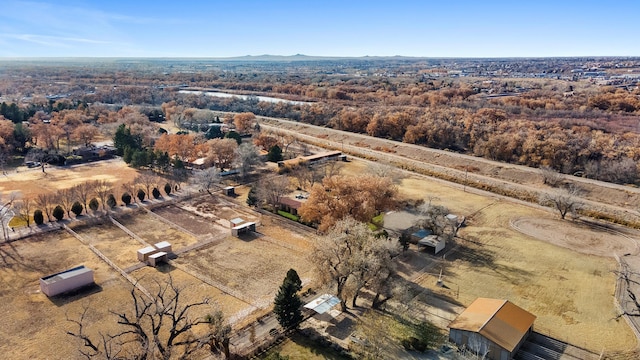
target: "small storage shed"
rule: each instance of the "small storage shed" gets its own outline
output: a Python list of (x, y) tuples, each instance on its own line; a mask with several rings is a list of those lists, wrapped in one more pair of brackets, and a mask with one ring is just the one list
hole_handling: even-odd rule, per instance
[(244, 219), (237, 217), (239, 218), (234, 218), (230, 220), (230, 227), (233, 228), (238, 226), (244, 223), (245, 221)]
[(507, 300), (478, 298), (449, 325), (449, 340), (461, 347), (465, 346), (482, 355), (486, 354), (486, 359), (499, 360), (509, 360), (513, 357), (533, 330), (533, 324), (536, 317), (530, 313)]
[(256, 223), (254, 222), (246, 222), (236, 226), (235, 226), (231, 229), (232, 235), (238, 237), (240, 234), (245, 233), (250, 231), (255, 232), (256, 230)]
[(224, 188), (223, 189), (223, 193), (227, 196), (235, 196), (235, 187), (231, 186), (229, 186)]
[(83, 265), (44, 277), (40, 279), (40, 285), (41, 291), (49, 297), (77, 289), (94, 283), (94, 274), (93, 270)]
[(160, 251), (148, 256), (148, 262), (150, 266), (156, 267), (159, 263), (167, 261), (168, 255), (166, 252)]
[(418, 245), (433, 248), (434, 254), (438, 254), (439, 252), (445, 248), (446, 244), (445, 239), (439, 236), (435, 235), (428, 235), (418, 241)]
[(171, 253), (172, 251), (172, 247), (170, 243), (166, 241), (164, 241), (154, 244), (154, 246), (158, 251), (162, 252)]
[(149, 256), (159, 251), (155, 248), (150, 246), (144, 248), (137, 251), (137, 256), (139, 261), (144, 262), (148, 260)]

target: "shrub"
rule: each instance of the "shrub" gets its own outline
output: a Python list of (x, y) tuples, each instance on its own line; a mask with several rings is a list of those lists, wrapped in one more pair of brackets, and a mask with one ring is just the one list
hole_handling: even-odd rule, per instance
[(153, 188), (152, 193), (152, 194), (155, 199), (157, 199), (161, 197), (161, 193), (160, 192), (157, 188)]
[(96, 198), (92, 198), (89, 203), (89, 207), (92, 211), (96, 212), (99, 207), (99, 203), (97, 199)]
[(295, 215), (294, 215), (282, 210), (278, 210), (278, 214), (284, 217), (297, 222), (299, 219), (299, 217)]
[(140, 201), (144, 201), (144, 199), (146, 195), (146, 193), (141, 189), (140, 188), (137, 192), (137, 197)]
[(114, 195), (110, 193), (107, 199), (107, 205), (111, 208), (112, 208), (116, 207), (117, 203)]
[(72, 204), (71, 210), (75, 215), (76, 217), (80, 215), (81, 214), (83, 210), (83, 205), (79, 202), (77, 201)]
[(42, 225), (44, 222), (44, 218), (43, 213), (40, 209), (34, 211), (33, 218), (36, 225)]
[(172, 187), (170, 183), (166, 183), (164, 186), (164, 190), (167, 195), (171, 195), (170, 194), (172, 190)]
[(124, 204), (128, 206), (131, 202), (132, 198), (130, 194), (126, 192), (122, 194), (121, 199)]
[(63, 208), (59, 205), (57, 205), (53, 210), (52, 214), (57, 221), (61, 221), (64, 217), (65, 212)]

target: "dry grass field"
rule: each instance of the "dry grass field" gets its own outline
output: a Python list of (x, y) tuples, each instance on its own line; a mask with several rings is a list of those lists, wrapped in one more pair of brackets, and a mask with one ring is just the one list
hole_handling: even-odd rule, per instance
[[(421, 199), (446, 206), (454, 213), (467, 217), (467, 227), (460, 229), (457, 249), (447, 255), (443, 265), (437, 265), (427, 271), (430, 275), (417, 276), (419, 285), (467, 305), (479, 296), (508, 299), (537, 316), (535, 329), (597, 352), (604, 351), (628, 350), (636, 346), (635, 336), (623, 319), (615, 319), (617, 315), (614, 296), (616, 263), (612, 256), (614, 251), (620, 254), (634, 249), (633, 240), (599, 233), (576, 223), (556, 220), (556, 214), (535, 208), (495, 198), (478, 195), (422, 177), (403, 175), (399, 186), (401, 195), (408, 199)], [(367, 166), (361, 162), (350, 162), (343, 171), (354, 173), (363, 171)], [(511, 227), (511, 222), (526, 219), (522, 224), (528, 233), (539, 235), (534, 238)], [(442, 267), (446, 288), (436, 287), (436, 281)], [(598, 256), (579, 253), (597, 252)]]
[[(66, 314), (75, 318), (82, 310), (83, 306), (90, 306), (91, 312), (89, 319), (92, 324), (99, 325), (101, 331), (110, 331), (114, 322), (108, 310), (121, 310), (126, 303), (122, 300), (127, 298), (131, 285), (77, 240), (64, 232), (56, 232), (45, 235), (35, 236), (10, 244), (0, 244), (1, 261), (0, 265), (0, 315), (4, 319), (0, 332), (0, 354), (7, 359), (37, 359), (50, 358), (53, 353), (58, 358), (77, 358), (77, 344), (65, 333), (72, 328), (66, 320)], [(81, 264), (95, 270), (95, 281), (99, 286), (77, 294), (50, 299), (39, 291), (39, 278), (45, 275), (64, 270)], [(98, 326), (90, 326), (88, 332), (95, 334)]]
[(261, 237), (265, 235), (237, 238), (230, 236), (217, 245), (183, 255), (175, 261), (193, 270), (204, 274), (225, 286), (246, 296), (251, 303), (262, 305), (273, 300), (279, 286), (290, 268), (294, 268), (303, 279), (311, 277), (312, 265), (306, 260), (305, 253), (283, 246), (278, 245), (279, 238), (286, 239), (286, 232), (264, 226), (256, 229), (261, 233), (273, 233), (274, 237), (268, 241)]
[(172, 244), (173, 249), (176, 250), (196, 243), (197, 239), (190, 235), (174, 228), (150, 214), (142, 212), (138, 212), (134, 214), (129, 214), (117, 218), (117, 221), (151, 245), (163, 241), (167, 241)]
[(84, 226), (74, 229), (81, 237), (88, 241), (118, 266), (123, 269), (138, 264), (136, 251), (144, 246), (141, 243), (132, 238), (118, 227), (110, 223), (106, 223), (89, 226)]
[(17, 172), (10, 172), (8, 175), (0, 177), (0, 192), (5, 193), (16, 191), (20, 191), (23, 196), (28, 196), (51, 192), (57, 189), (62, 189), (69, 188), (79, 183), (94, 180), (105, 180), (117, 185), (128, 182), (137, 176), (137, 171), (118, 159), (102, 161), (79, 165), (67, 168), (48, 166), (44, 174), (39, 168), (29, 169), (25, 167), (19, 167)]

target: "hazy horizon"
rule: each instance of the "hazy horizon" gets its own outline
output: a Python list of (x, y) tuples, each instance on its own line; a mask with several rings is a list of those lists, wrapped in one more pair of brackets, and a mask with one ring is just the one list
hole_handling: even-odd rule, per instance
[(284, 0), (268, 2), (245, 0), (233, 2), (211, 1), (193, 1), (187, 4), (164, 1), (122, 1), (100, 2), (79, 0), (41, 1), (5, 0), (0, 7), (0, 58), (222, 58), (263, 55), (284, 56), (303, 54), (313, 57), (354, 57), (489, 58), (609, 57), (629, 57), (640, 56), (635, 26), (640, 8), (638, 1), (616, 1), (615, 8), (590, 0), (518, 2), (506, 1), (463, 1), (443, 3), (401, 0), (393, 3), (378, 1), (325, 1), (320, 4)]

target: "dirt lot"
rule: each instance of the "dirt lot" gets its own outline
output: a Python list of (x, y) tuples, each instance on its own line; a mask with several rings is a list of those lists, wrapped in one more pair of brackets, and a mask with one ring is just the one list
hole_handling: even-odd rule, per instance
[(148, 243), (153, 244), (163, 241), (167, 241), (172, 244), (173, 250), (178, 250), (182, 248), (196, 243), (198, 239), (188, 234), (180, 231), (163, 222), (152, 215), (142, 212), (138, 213), (119, 217), (116, 220)]
[[(34, 236), (24, 240), (10, 244), (0, 244), (0, 252), (2, 256), (0, 263), (0, 314), (4, 320), (0, 332), (0, 352), (3, 358), (12, 359), (40, 359), (48, 357), (54, 353), (56, 357), (77, 358), (77, 345), (65, 332), (71, 328), (66, 321), (66, 312), (73, 318), (82, 311), (83, 306), (87, 305), (91, 307), (90, 320), (92, 324), (100, 324), (100, 331), (111, 331), (113, 322), (107, 309), (121, 310), (130, 289), (129, 284), (76, 239), (64, 232), (57, 232), (42, 236)], [(82, 264), (95, 271), (95, 280), (99, 286), (77, 294), (50, 299), (40, 292), (38, 279), (42, 276), (64, 270)], [(98, 327), (89, 327), (89, 333), (95, 333)]]
[(62, 189), (69, 188), (79, 183), (92, 180), (106, 180), (115, 184), (120, 184), (128, 182), (137, 176), (137, 171), (129, 167), (122, 161), (118, 159), (102, 161), (68, 167), (63, 167), (47, 166), (44, 174), (39, 168), (29, 169), (25, 167), (19, 167), (16, 172), (12, 172), (5, 176), (0, 177), (0, 191), (4, 192), (19, 191), (24, 195), (34, 195), (42, 193), (52, 192), (55, 189)]
[(274, 237), (272, 241), (268, 241), (259, 236), (244, 237), (241, 239), (230, 236), (217, 245), (181, 256), (176, 262), (184, 265), (189, 268), (205, 274), (221, 284), (245, 295), (251, 303), (260, 305), (271, 302), (286, 273), (290, 268), (294, 268), (303, 279), (309, 279), (311, 275), (311, 264), (305, 259), (305, 254), (287, 247), (277, 245), (278, 240), (287, 239), (286, 232), (267, 226), (262, 226), (257, 229), (260, 233), (271, 233)]
[(161, 216), (182, 227), (186, 228), (194, 234), (200, 236), (209, 235), (218, 230), (218, 229), (213, 226), (212, 221), (200, 216), (182, 209), (177, 206), (168, 206), (154, 209), (153, 212)]
[(132, 238), (122, 230), (110, 223), (87, 226), (83, 226), (74, 230), (83, 238), (93, 245), (119, 267), (123, 269), (140, 263), (137, 259), (136, 251), (144, 246), (141, 243)]

